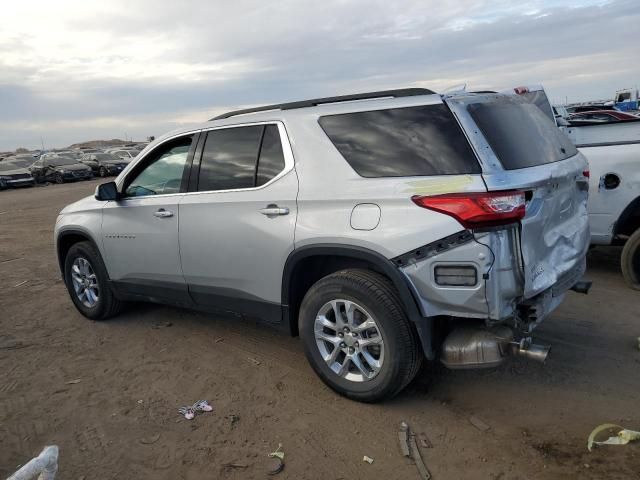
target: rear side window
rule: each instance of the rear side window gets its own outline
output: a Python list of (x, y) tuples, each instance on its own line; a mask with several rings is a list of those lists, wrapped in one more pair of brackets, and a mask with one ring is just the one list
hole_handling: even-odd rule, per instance
[(275, 177), (278, 173), (284, 169), (285, 164), (282, 146), (277, 126), (275, 125), (267, 125), (265, 129), (261, 147), (257, 171), (257, 178), (256, 185), (259, 186), (263, 185)]
[(576, 148), (567, 136), (535, 105), (507, 97), (494, 99), (491, 102), (472, 104), (467, 107), (470, 114), (505, 169), (510, 170), (525, 168), (561, 161), (577, 154)]
[(481, 173), (481, 168), (458, 123), (446, 105), (440, 104), (325, 116), (320, 118), (319, 122), (324, 131), (351, 167), (362, 177), (383, 177), (420, 176)]
[(208, 191), (231, 190), (256, 187), (263, 185), (275, 177), (283, 170), (285, 165), (283, 151), (277, 125), (257, 126), (237, 127), (214, 130), (208, 133), (202, 155), (198, 184), (198, 191)]

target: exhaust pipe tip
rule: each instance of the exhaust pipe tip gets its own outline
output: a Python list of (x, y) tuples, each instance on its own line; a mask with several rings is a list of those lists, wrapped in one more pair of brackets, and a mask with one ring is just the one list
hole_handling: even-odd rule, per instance
[(531, 339), (523, 339), (520, 343), (516, 345), (515, 351), (515, 355), (531, 360), (536, 361), (540, 363), (544, 363), (551, 349), (551, 345), (540, 345), (531, 343)]

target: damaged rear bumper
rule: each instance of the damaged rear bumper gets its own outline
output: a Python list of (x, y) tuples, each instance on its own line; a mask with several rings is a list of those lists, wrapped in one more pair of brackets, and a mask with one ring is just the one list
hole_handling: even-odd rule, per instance
[[(483, 320), (489, 325), (512, 320), (538, 324), (559, 306), (568, 290), (585, 285), (580, 283), (586, 269), (586, 256), (577, 257), (572, 264), (566, 264), (567, 270), (561, 273), (554, 284), (531, 298), (525, 298), (524, 293), (525, 282), (523, 261), (521, 255), (519, 229), (515, 226), (510, 228), (481, 232), (463, 231), (432, 244), (426, 245), (393, 260), (408, 281), (424, 317), (444, 316)], [(441, 274), (448, 271), (454, 273), (449, 276)], [(463, 274), (467, 276), (457, 278), (455, 274)]]

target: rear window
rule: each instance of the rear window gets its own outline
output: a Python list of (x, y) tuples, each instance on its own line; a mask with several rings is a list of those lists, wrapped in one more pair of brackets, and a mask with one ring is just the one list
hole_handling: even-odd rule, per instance
[(420, 176), (481, 173), (481, 168), (459, 125), (445, 104), (381, 110), (324, 116), (319, 119), (321, 127), (351, 167), (362, 177), (381, 177)]
[(577, 149), (565, 134), (534, 104), (520, 102), (510, 98), (500, 98), (488, 103), (482, 103), (472, 104), (467, 107), (470, 114), (480, 129), (494, 152), (506, 170), (512, 170), (552, 163), (566, 159), (577, 154)]

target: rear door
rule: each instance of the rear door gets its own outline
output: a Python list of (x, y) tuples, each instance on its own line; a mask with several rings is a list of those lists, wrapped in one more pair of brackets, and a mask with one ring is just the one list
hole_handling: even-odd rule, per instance
[(484, 95), (451, 101), (463, 122), (475, 148), (484, 161), (483, 176), (488, 190), (524, 190), (527, 201), (525, 218), (521, 221), (520, 242), (525, 277), (524, 298), (530, 298), (551, 287), (561, 290), (572, 286), (584, 272), (586, 252), (589, 244), (589, 236), (587, 206), (588, 179), (585, 175), (588, 166), (585, 158), (580, 154), (572, 143), (538, 107), (517, 97), (498, 95)]
[(193, 172), (199, 174), (191, 178), (190, 191), (180, 202), (179, 234), (182, 269), (192, 298), (200, 305), (252, 315), (275, 323), (281, 320), (281, 290), (283, 267), (286, 259), (294, 247), (294, 233), (297, 211), (296, 201), (298, 184), (293, 164), (293, 157), (284, 127), (280, 122), (220, 128), (208, 132), (202, 149), (201, 158), (194, 159)]

